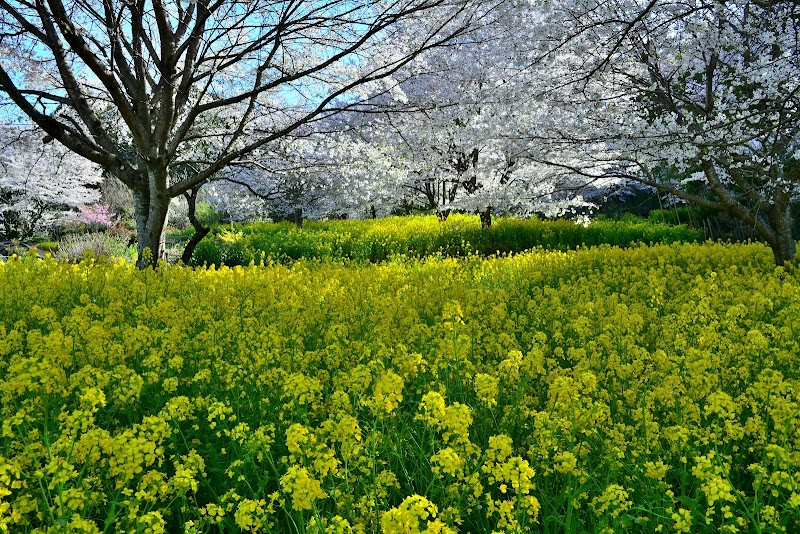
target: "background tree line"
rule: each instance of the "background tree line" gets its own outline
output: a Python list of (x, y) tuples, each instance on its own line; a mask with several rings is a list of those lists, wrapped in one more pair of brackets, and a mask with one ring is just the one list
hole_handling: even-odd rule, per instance
[[(197, 217), (197, 199), (205, 199), (237, 220), (255, 217), (368, 217), (419, 210), (446, 215), (452, 211), (554, 216), (576, 213), (643, 191), (658, 191), (667, 203), (685, 202), (704, 210), (703, 225), (727, 219), (734, 234), (757, 237), (771, 246), (777, 265), (793, 260), (799, 158), (800, 8), (794, 1), (601, 1), (444, 0), (280, 2), (141, 1), (0, 2), (0, 93), (7, 124), (2, 131), (6, 146), (25, 136), (19, 152), (41, 154), (64, 147), (85, 165), (119, 181), (131, 196), (140, 266), (153, 265), (161, 254), (170, 203), (181, 197), (199, 239), (205, 228)], [(16, 160), (3, 165), (0, 191), (13, 190), (23, 174), (45, 189), (68, 183), (68, 176)]]

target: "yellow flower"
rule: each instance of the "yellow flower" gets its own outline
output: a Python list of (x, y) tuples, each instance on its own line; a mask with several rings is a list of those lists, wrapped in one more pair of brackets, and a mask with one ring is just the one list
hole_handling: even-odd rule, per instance
[(317, 516), (312, 517), (306, 527), (306, 534), (350, 534), (354, 532), (353, 528), (347, 520), (338, 515), (336, 515), (329, 519), (322, 516), (319, 520)]
[(665, 477), (666, 473), (669, 469), (669, 465), (664, 464), (660, 459), (656, 462), (648, 461), (644, 463), (645, 471), (645, 476), (657, 480), (661, 480)]
[(573, 471), (577, 464), (577, 460), (573, 453), (567, 451), (557, 453), (553, 458), (554, 466), (555, 470), (562, 473), (569, 473)]
[[(437, 507), (423, 496), (413, 495), (404, 499), (400, 506), (391, 509), (383, 514), (381, 518), (381, 525), (383, 534), (455, 534), (454, 530), (446, 526), (436, 519), (438, 511)], [(423, 522), (424, 528), (419, 524)]]
[(175, 473), (170, 482), (172, 486), (177, 493), (183, 493), (189, 491), (196, 492), (198, 488), (198, 482), (197, 478), (205, 474), (205, 462), (193, 449), (189, 454), (181, 456), (181, 461), (175, 461)]
[(479, 373), (474, 376), (474, 386), (476, 394), (481, 401), (490, 407), (497, 405), (497, 396), (499, 392), (499, 381), (497, 378), (487, 374)]
[(159, 511), (151, 511), (138, 518), (138, 523), (139, 527), (144, 534), (163, 534), (166, 530), (166, 523)]
[(312, 477), (307, 468), (293, 465), (288, 468), (285, 475), (281, 476), (280, 483), (284, 492), (292, 497), (292, 508), (295, 510), (310, 510), (314, 500), (326, 498), (326, 492), (322, 490), (320, 482)]
[(89, 409), (93, 409), (99, 406), (102, 407), (106, 405), (106, 397), (103, 391), (98, 388), (89, 388), (83, 392), (81, 396), (81, 405)]
[(456, 451), (450, 447), (446, 447), (431, 457), (432, 471), (435, 473), (443, 472), (453, 477), (459, 477), (463, 475), (464, 460), (460, 457)]
[(282, 391), (282, 396), (285, 402), (285, 407), (290, 408), (297, 406), (313, 406), (320, 400), (323, 387), (321, 382), (316, 378), (308, 376), (302, 373), (293, 373), (286, 378), (283, 384)]
[(209, 522), (212, 524), (217, 524), (222, 521), (225, 515), (225, 509), (213, 503), (209, 503), (200, 509), (201, 515), (208, 518)]
[(235, 523), (243, 530), (253, 532), (257, 532), (264, 525), (265, 519), (265, 509), (266, 503), (263, 499), (256, 501), (249, 499), (243, 499), (238, 505), (234, 517)]
[(403, 399), (402, 393), (404, 385), (403, 379), (398, 375), (391, 371), (387, 371), (376, 380), (374, 387), (374, 392), (371, 400), (367, 403), (372, 409), (374, 413), (384, 413), (391, 414)]
[(692, 523), (691, 518), (691, 513), (688, 509), (679, 508), (678, 511), (671, 514), (671, 517), (675, 523), (674, 527), (677, 532), (683, 533), (687, 533), (691, 532), (691, 527)]
[(607, 486), (603, 493), (591, 501), (591, 505), (595, 512), (599, 516), (607, 512), (611, 513), (612, 517), (617, 517), (622, 513), (630, 508), (633, 503), (629, 499), (629, 494), (623, 487), (617, 484), (612, 484)]
[(471, 409), (467, 406), (456, 402), (447, 407), (441, 394), (437, 392), (428, 392), (422, 399), (420, 406), (421, 413), (416, 415), (416, 418), (439, 430), (445, 443), (452, 443), (469, 448), (469, 428), (472, 423)]

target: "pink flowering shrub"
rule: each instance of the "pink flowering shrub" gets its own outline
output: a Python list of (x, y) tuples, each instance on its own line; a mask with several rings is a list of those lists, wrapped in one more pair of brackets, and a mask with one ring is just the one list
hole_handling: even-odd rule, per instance
[(85, 206), (80, 209), (82, 221), (86, 223), (91, 227), (103, 230), (115, 228), (120, 222), (119, 217), (111, 211), (110, 205), (98, 203)]

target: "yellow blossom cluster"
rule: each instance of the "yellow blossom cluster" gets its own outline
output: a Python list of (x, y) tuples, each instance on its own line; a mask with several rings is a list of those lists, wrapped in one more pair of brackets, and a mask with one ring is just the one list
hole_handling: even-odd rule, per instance
[(380, 264), (306, 260), (284, 265), (199, 269), (167, 265), (141, 272), (123, 262), (59, 263), (52, 259), (16, 258), (0, 264), (0, 532), (273, 532), (344, 533), (701, 532), (799, 532), (800, 522), (800, 274), (794, 267), (774, 269), (769, 250), (760, 244), (705, 244), (618, 248), (607, 246), (565, 253), (536, 250), (517, 256), (398, 259)]

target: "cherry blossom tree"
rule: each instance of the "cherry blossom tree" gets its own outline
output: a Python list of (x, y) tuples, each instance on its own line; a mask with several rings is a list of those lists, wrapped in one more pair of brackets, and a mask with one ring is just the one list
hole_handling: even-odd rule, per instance
[[(530, 2), (514, 0), (505, 2), (456, 39), (448, 49), (435, 49), (419, 56), (384, 82), (375, 95), (359, 105), (366, 113), (348, 117), (349, 133), (338, 137), (347, 148), (344, 152), (360, 154), (347, 145), (355, 143), (371, 146), (375, 155), (364, 160), (363, 170), (381, 168), (376, 163), (382, 159), (405, 172), (390, 179), (362, 180), (355, 187), (396, 192), (389, 200), (394, 206), (438, 212), (443, 219), (451, 209), (485, 212), (486, 218), (492, 209), (525, 214), (535, 212), (555, 215), (585, 203), (577, 193), (586, 180), (542, 164), (530, 158), (529, 125), (544, 108), (540, 102), (532, 101), (537, 95), (539, 73), (530, 66), (541, 53), (537, 46), (535, 32), (541, 31), (532, 22), (538, 18)], [(354, 188), (345, 186), (345, 195)]]
[(538, 70), (547, 81), (547, 119), (531, 125), (528, 135), (537, 159), (592, 180), (607, 176), (636, 180), (682, 199), (725, 212), (752, 227), (771, 248), (778, 266), (794, 259), (796, 251), (792, 227), (800, 173), (800, 5), (793, 1), (771, 0), (686, 1), (574, 0), (551, 4), (542, 28), (550, 58)]
[(356, 218), (388, 214), (397, 203), (406, 174), (405, 167), (389, 154), (391, 147), (367, 143), (345, 133), (328, 130), (301, 138), (288, 138), (252, 153), (246, 160), (240, 160), (229, 166), (204, 188), (203, 194), (218, 209), (225, 212), (234, 220), (248, 220), (265, 215), (290, 219), (301, 225), (303, 217), (316, 218), (347, 217)]
[(54, 229), (78, 218), (80, 208), (98, 201), (100, 197), (100, 185), (103, 179), (101, 167), (55, 143), (42, 144), (44, 133), (34, 129), (22, 129), (12, 126), (0, 125), (0, 223), (6, 236), (26, 240), (36, 233)]
[[(445, 45), (468, 27), (476, 14), (491, 9), (495, 2), (472, 2), (468, 0), (325, 0), (318, 2), (260, 0), (236, 1), (207, 0), (59, 1), (4, 1), (0, 1), (0, 94), (50, 136), (79, 155), (98, 164), (126, 185), (134, 195), (140, 267), (154, 265), (163, 247), (163, 232), (170, 200), (201, 186), (231, 163), (268, 144), (307, 127), (311, 121), (352, 106), (359, 98), (353, 89), (375, 83), (397, 71), (423, 51)], [(143, 253), (145, 247), (154, 253), (149, 261)]]
[[(451, 40), (447, 48), (430, 48), (387, 77), (359, 86), (358, 97), (346, 106), (350, 114), (315, 118), (315, 132), (294, 132), (248, 153), (219, 172), (203, 193), (234, 219), (243, 220), (268, 213), (301, 222), (302, 217), (373, 216), (403, 209), (420, 209), (438, 212), (444, 216), (452, 209), (488, 212), (494, 210), (556, 215), (576, 206), (584, 206), (573, 177), (528, 158), (527, 129), (534, 71), (528, 67), (532, 56), (530, 26), (529, 1), (507, 0), (481, 12), (463, 32)], [(412, 22), (406, 21), (408, 31), (415, 33)], [(212, 138), (207, 124), (205, 142)]]

